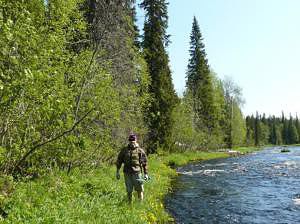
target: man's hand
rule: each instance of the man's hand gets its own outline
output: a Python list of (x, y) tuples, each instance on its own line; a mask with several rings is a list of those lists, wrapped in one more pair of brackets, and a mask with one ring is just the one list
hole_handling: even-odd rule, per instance
[(144, 174), (144, 180), (146, 180), (146, 181), (150, 179), (151, 178), (147, 175), (149, 174)]
[(116, 172), (116, 179), (119, 180), (120, 178), (120, 173), (118, 169)]

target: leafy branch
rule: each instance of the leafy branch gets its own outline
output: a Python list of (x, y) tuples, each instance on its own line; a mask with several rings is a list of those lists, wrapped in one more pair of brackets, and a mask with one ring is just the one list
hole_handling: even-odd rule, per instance
[(72, 127), (62, 132), (51, 138), (47, 140), (42, 142), (35, 145), (19, 160), (14, 167), (12, 171), (12, 173), (15, 173), (17, 170), (20, 171), (24, 162), (25, 162), (28, 157), (36, 151), (43, 146), (47, 144), (55, 141), (59, 139), (67, 134), (72, 132), (94, 109), (93, 107), (78, 120), (74, 123)]

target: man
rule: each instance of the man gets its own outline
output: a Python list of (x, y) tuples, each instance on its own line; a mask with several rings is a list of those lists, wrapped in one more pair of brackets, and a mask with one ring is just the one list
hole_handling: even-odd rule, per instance
[[(120, 169), (123, 163), (124, 165), (123, 171), (124, 173), (125, 183), (129, 202), (133, 201), (132, 200), (132, 196), (133, 188), (137, 191), (138, 198), (143, 201), (143, 190), (144, 192), (143, 183), (144, 181), (149, 179), (147, 167), (147, 157), (143, 149), (138, 145), (137, 140), (137, 136), (134, 134), (130, 134), (128, 139), (130, 143), (120, 151), (117, 161), (116, 166), (117, 166), (116, 177), (119, 181), (120, 177)], [(144, 173), (144, 179), (142, 177), (142, 173)]]

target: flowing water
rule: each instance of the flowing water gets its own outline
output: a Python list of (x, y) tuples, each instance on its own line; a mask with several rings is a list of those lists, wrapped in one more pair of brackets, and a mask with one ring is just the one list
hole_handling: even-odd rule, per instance
[(276, 147), (245, 156), (214, 160), (198, 163), (194, 163), (177, 169), (180, 174), (174, 182), (174, 191), (166, 197), (166, 205), (167, 209), (175, 219), (177, 224), (200, 223), (206, 224), (215, 223), (250, 223), (283, 224), (300, 223), (300, 147), (289, 147), (290, 152), (281, 153), (280, 148)]

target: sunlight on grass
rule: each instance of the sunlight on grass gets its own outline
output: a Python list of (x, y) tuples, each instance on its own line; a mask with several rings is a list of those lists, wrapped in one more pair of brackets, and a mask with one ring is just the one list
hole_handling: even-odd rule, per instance
[(115, 167), (106, 166), (93, 170), (75, 170), (69, 175), (63, 172), (58, 171), (45, 177), (32, 181), (18, 183), (15, 191), (11, 198), (9, 198), (4, 207), (9, 214), (8, 218), (3, 221), (3, 223), (128, 223), (132, 224), (147, 223), (165, 223), (172, 222), (172, 218), (169, 216), (164, 207), (164, 196), (168, 193), (171, 188), (171, 180), (177, 175), (175, 169), (170, 168), (185, 164), (191, 161), (195, 161), (228, 157), (227, 153), (190, 152), (185, 153), (176, 153), (162, 156), (152, 155), (149, 162), (151, 180), (145, 183), (145, 199), (142, 203), (134, 199), (134, 204), (128, 205), (127, 200), (123, 175), (120, 181), (115, 180)]

